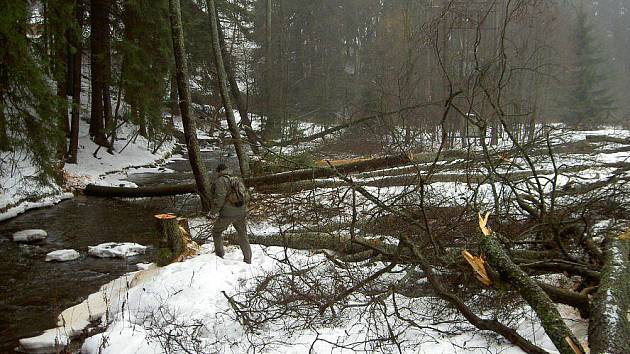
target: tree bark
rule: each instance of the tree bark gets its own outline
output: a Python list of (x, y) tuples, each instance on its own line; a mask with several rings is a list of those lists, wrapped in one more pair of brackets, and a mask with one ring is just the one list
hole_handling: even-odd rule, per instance
[(228, 89), (227, 76), (224, 64), (222, 53), (220, 46), (218, 29), (220, 25), (214, 0), (205, 0), (208, 8), (209, 21), (212, 43), (212, 50), (214, 55), (220, 87), (220, 92), (222, 97), (229, 129), (232, 136), (234, 145), (239, 162), (240, 169), (242, 177), (248, 177), (250, 173), (249, 159), (247, 153), (244, 149), (239, 129), (236, 124), (231, 102), (230, 93)]
[(206, 169), (202, 160), (196, 133), (196, 123), (194, 119), (190, 114), (190, 105), (191, 101), (188, 83), (188, 70), (187, 66), (182, 24), (181, 19), (181, 10), (179, 0), (169, 0), (169, 14), (171, 26), (174, 56), (175, 56), (176, 74), (178, 89), (179, 104), (184, 130), (185, 139), (191, 166), (196, 182), (196, 190), (200, 196), (204, 212), (209, 212), (211, 208), (210, 186)]
[(0, 89), (0, 151), (8, 151), (10, 148), (9, 140), (8, 138), (6, 124), (6, 119), (4, 111), (4, 99), (3, 94)]
[[(110, 46), (110, 20), (111, 0), (91, 0), (91, 8), (90, 12), (91, 20), (91, 60), (92, 90), (91, 94), (92, 100), (91, 105), (92, 107), (90, 125), (90, 134), (97, 145), (109, 148), (111, 147), (106, 134), (111, 127), (111, 102), (109, 90), (111, 71)], [(96, 157), (97, 149), (94, 154)]]
[(169, 102), (171, 114), (173, 117), (171, 121), (172, 124), (174, 122), (174, 116), (180, 114), (178, 103), (177, 82), (176, 73), (177, 72), (173, 71), (170, 76), (170, 93)]
[(77, 0), (75, 7), (75, 24), (77, 27), (72, 30), (71, 37), (71, 44), (74, 49), (71, 60), (72, 80), (72, 107), (70, 131), (70, 141), (68, 163), (77, 163), (79, 127), (80, 121), (81, 99), (82, 65), (82, 39), (83, 17), (83, 0)]
[(109, 13), (111, 4), (109, 0), (90, 0), (90, 18), (91, 34), (90, 38), (91, 58), (91, 75), (92, 79), (90, 132), (90, 135), (100, 142), (107, 141), (105, 137), (105, 118), (104, 120), (105, 108), (103, 98), (106, 85), (108, 85), (106, 71), (110, 69), (106, 67), (108, 54), (106, 52), (109, 46), (105, 44), (109, 39)]
[[(624, 240), (607, 235), (604, 246), (604, 264), (602, 270), (602, 278), (598, 289), (593, 299), (591, 319), (589, 323), (589, 346), (593, 354), (613, 353), (617, 354), (626, 353), (630, 342), (630, 269), (630, 240)], [(629, 234), (630, 228), (625, 234)]]
[(262, 134), (263, 139), (268, 140), (272, 139), (278, 136), (281, 128), (276, 115), (275, 114), (275, 108), (273, 104), (273, 97), (272, 90), (274, 86), (272, 83), (272, 67), (273, 69), (272, 57), (272, 0), (266, 0), (265, 27), (265, 71), (264, 75), (265, 79), (265, 98), (267, 115), (263, 129)]

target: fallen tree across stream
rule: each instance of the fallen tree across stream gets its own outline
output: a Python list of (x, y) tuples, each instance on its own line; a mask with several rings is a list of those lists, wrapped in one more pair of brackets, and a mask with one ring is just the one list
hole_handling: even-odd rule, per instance
[[(333, 168), (327, 167), (316, 167), (255, 177), (245, 178), (244, 181), (247, 186), (258, 187), (334, 176), (339, 173), (346, 174), (389, 168), (417, 163), (433, 161), (437, 155), (433, 153), (410, 155), (391, 155), (339, 165)], [(192, 193), (196, 193), (196, 186), (193, 182), (185, 184), (173, 184), (141, 187), (137, 188), (102, 186), (89, 184), (84, 191), (84, 195), (106, 197), (137, 198), (167, 196)], [(465, 156), (467, 152), (457, 151), (448, 151), (440, 155), (446, 158), (456, 158)]]

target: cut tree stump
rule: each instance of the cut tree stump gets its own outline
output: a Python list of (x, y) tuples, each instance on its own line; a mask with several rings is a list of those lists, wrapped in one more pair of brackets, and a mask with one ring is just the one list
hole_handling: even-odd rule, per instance
[(155, 216), (157, 223), (159, 234), (157, 241), (156, 263), (160, 266), (166, 265), (174, 262), (178, 262), (195, 255), (199, 251), (200, 247), (195, 242), (191, 240), (190, 231), (187, 218), (179, 218), (172, 214), (159, 214)]

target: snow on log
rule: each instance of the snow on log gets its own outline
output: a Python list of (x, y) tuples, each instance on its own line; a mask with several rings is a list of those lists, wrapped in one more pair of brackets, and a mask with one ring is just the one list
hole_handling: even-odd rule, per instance
[(607, 236), (604, 243), (604, 262), (600, 284), (592, 302), (591, 317), (589, 324), (589, 345), (592, 354), (605, 353), (612, 353), (616, 354), (627, 353), (630, 344), (630, 241), (628, 237), (630, 229), (618, 238)]

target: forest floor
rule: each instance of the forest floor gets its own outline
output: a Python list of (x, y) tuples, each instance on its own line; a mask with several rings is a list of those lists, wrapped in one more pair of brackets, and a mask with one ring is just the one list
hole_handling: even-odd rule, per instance
[[(82, 347), (83, 353), (157, 353), (214, 352), (229, 353), (252, 352), (283, 352), (287, 353), (396, 351), (422, 353), (522, 353), (519, 349), (495, 335), (481, 332), (467, 323), (456, 313), (448, 311), (432, 296), (406, 297), (401, 295), (384, 297), (382, 308), (368, 313), (360, 305), (368, 298), (359, 292), (347, 299), (345, 308), (326, 321), (296, 324), (301, 319), (282, 316), (268, 320), (252, 332), (248, 317), (240, 316), (242, 295), (258, 291), (271, 274), (289, 274), (296, 269), (307, 269), (325, 281), (335, 265), (324, 252), (252, 245), (253, 257), (251, 266), (242, 262), (242, 255), (237, 246), (228, 246), (225, 259), (217, 258), (211, 243), (203, 245), (199, 256), (163, 267), (141, 264), (139, 270), (105, 285), (83, 303), (65, 311), (59, 318), (66, 325), (51, 330), (35, 340), (64, 342), (80, 333), (92, 321), (100, 322), (100, 330), (88, 334)], [(248, 229), (253, 239), (306, 230), (322, 230), (332, 225), (346, 225), (335, 231), (347, 235), (349, 223), (369, 237), (389, 238), (397, 232), (394, 225), (376, 227), (369, 221), (376, 206), (359, 195), (353, 203), (351, 188), (342, 184), (327, 188), (319, 188), (288, 193), (255, 194)], [(572, 151), (558, 154), (554, 163), (564, 168), (581, 167), (558, 176), (560, 186), (569, 186), (573, 183), (592, 183), (608, 179), (618, 165), (629, 162), (630, 153), (614, 143), (601, 142), (589, 145), (588, 152)], [(472, 189), (469, 182), (445, 178), (430, 184), (425, 197), (437, 205), (453, 207), (473, 201), (484, 206), (491, 197), (488, 183)], [(505, 310), (518, 315), (510, 325), (535, 344), (551, 352), (556, 351), (532, 310), (523, 303)], [(376, 176), (399, 175), (392, 168), (359, 176), (353, 180), (393, 206), (409, 185), (370, 185)], [(562, 315), (579, 340), (586, 342), (588, 321), (581, 319), (574, 308), (559, 306)], [(558, 137), (563, 143), (584, 141), (587, 135), (603, 135), (627, 138), (630, 134), (627, 130), (606, 129), (592, 132), (571, 132)], [(210, 226), (205, 218), (190, 219), (193, 239), (207, 239)], [(385, 262), (366, 260), (357, 263), (353, 269), (367, 275), (385, 266)], [(410, 326), (392, 313), (393, 309), (403, 312), (403, 316), (426, 311), (425, 321)], [(461, 175), (461, 160), (443, 162), (450, 166), (443, 174)], [(384, 283), (402, 281), (394, 268)], [(328, 144), (319, 154), (335, 156), (334, 145)], [(550, 161), (542, 159), (535, 164), (543, 171), (549, 168)], [(397, 345), (379, 340), (391, 335), (394, 328)], [(361, 154), (344, 149), (348, 156)]]

